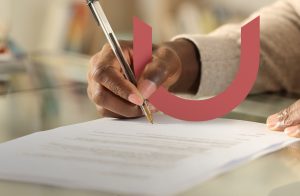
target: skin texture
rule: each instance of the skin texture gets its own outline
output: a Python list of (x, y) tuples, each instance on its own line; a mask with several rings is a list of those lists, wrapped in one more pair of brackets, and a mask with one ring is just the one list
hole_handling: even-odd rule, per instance
[(296, 137), (300, 138), (300, 100), (295, 103), (289, 107), (276, 114), (273, 115), (268, 118), (267, 123), (268, 128), (275, 131), (283, 131), (288, 135), (292, 137)]
[[(136, 87), (127, 80), (122, 73), (120, 66), (111, 48), (108, 44), (104, 45), (101, 51), (92, 57), (90, 64), (88, 75), (88, 88), (87, 90), (89, 98), (95, 103), (97, 109), (101, 116), (107, 117), (126, 118), (134, 118), (143, 116), (139, 106), (143, 104), (144, 99), (148, 99), (160, 86), (164, 87), (175, 93), (196, 93), (199, 85), (200, 77), (200, 68), (199, 55), (195, 46), (189, 41), (184, 39), (180, 39), (175, 41), (153, 46), (153, 58), (151, 63), (147, 64), (141, 76), (138, 81), (138, 87)], [(133, 63), (133, 43), (130, 41), (120, 41), (125, 57), (131, 66)], [(152, 112), (156, 112), (155, 108), (151, 107)]]

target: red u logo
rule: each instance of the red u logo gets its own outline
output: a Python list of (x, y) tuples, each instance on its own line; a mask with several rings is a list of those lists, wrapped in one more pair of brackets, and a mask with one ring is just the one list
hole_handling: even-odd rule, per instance
[[(161, 111), (168, 115), (178, 119), (190, 121), (205, 121), (210, 120), (224, 116), (230, 112), (241, 103), (242, 103), (250, 92), (256, 80), (259, 68), (260, 52), (260, 17), (259, 16), (241, 28), (241, 51), (240, 66), (237, 75), (229, 87), (222, 93), (212, 98), (205, 100), (187, 100), (174, 96), (165, 89), (161, 88), (151, 97), (150, 102)], [(152, 28), (135, 17), (134, 22), (134, 62), (135, 70), (140, 71), (143, 67), (152, 57)]]

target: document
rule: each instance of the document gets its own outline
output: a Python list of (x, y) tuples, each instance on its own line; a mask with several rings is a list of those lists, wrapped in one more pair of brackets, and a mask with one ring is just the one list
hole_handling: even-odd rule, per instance
[(221, 119), (205, 122), (194, 123), (175, 120), (159, 114), (155, 119), (154, 125), (148, 123), (145, 119), (127, 120), (103, 119), (32, 134), (0, 145), (0, 179), (5, 180), (28, 182), (71, 188), (93, 190), (126, 195), (169, 195), (178, 194), (195, 186), (206, 180), (246, 162), (282, 148), (299, 140), (287, 137), (283, 133), (268, 131), (265, 125), (256, 123)]

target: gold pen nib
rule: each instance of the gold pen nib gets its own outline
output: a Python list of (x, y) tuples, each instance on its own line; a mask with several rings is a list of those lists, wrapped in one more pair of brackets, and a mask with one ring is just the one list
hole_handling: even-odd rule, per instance
[[(147, 120), (152, 124), (154, 124), (153, 116), (152, 116), (152, 113), (150, 111), (148, 111), (148, 109), (146, 109), (146, 113), (148, 114), (146, 115)], [(148, 112), (147, 111), (148, 111)]]
[(149, 106), (146, 100), (144, 104), (142, 107), (143, 113), (144, 111), (145, 116), (150, 123), (153, 124), (154, 124), (153, 116), (149, 108)]

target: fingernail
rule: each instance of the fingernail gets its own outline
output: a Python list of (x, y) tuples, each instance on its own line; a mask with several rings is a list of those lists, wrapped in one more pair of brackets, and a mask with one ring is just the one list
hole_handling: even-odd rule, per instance
[(277, 127), (279, 123), (278, 115), (276, 114), (275, 114), (271, 116), (267, 119), (267, 124), (268, 128), (272, 129)]
[(149, 80), (146, 80), (142, 81), (139, 85), (138, 90), (139, 88), (140, 92), (145, 99), (149, 99), (153, 93), (157, 90), (157, 87), (155, 83)]
[(136, 105), (140, 105), (139, 106), (143, 105), (143, 104), (144, 101), (142, 97), (136, 94), (130, 94), (128, 98), (128, 100), (132, 103)]
[(284, 131), (286, 135), (293, 137), (297, 136), (298, 135), (300, 131), (299, 132), (299, 127), (295, 126), (294, 127), (290, 127), (285, 129)]

